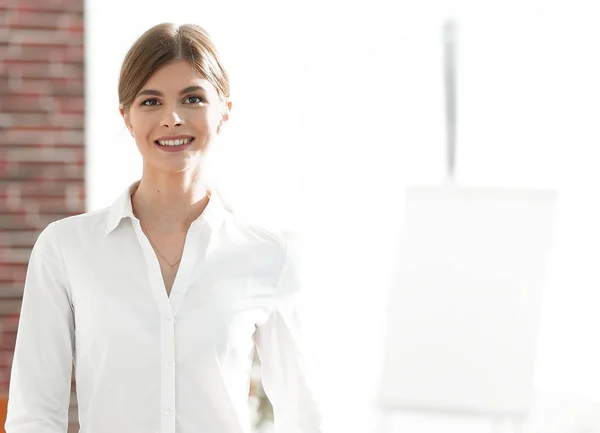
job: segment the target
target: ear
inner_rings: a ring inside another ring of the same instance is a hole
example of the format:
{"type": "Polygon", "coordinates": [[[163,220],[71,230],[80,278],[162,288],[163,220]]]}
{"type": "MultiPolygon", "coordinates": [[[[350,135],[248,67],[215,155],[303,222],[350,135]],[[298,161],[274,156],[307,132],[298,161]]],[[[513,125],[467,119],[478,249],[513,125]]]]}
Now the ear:
{"type": "Polygon", "coordinates": [[[119,107],[119,111],[122,117],[127,128],[132,136],[134,136],[133,129],[133,128],[130,121],[130,115],[129,111],[125,111],[125,110],[122,104],[120,104],[119,107]]]}
{"type": "Polygon", "coordinates": [[[227,101],[224,108],[222,120],[223,123],[227,122],[229,119],[229,115],[232,107],[232,103],[231,101],[227,101]]]}
{"type": "Polygon", "coordinates": [[[231,110],[232,106],[232,102],[231,101],[227,101],[223,109],[222,116],[222,117],[217,127],[217,134],[220,134],[223,126],[229,119],[229,114],[231,110]]]}

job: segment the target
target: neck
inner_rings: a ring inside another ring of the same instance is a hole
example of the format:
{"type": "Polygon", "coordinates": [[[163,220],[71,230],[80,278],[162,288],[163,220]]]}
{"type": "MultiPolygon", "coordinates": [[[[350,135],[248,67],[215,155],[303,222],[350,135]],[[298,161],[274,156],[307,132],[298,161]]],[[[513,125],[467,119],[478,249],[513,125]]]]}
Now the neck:
{"type": "Polygon", "coordinates": [[[191,223],[200,216],[208,203],[209,193],[206,185],[199,173],[179,172],[181,173],[156,173],[151,176],[142,174],[142,178],[132,195],[132,204],[135,215],[145,227],[151,227],[162,232],[187,231],[191,223]]]}

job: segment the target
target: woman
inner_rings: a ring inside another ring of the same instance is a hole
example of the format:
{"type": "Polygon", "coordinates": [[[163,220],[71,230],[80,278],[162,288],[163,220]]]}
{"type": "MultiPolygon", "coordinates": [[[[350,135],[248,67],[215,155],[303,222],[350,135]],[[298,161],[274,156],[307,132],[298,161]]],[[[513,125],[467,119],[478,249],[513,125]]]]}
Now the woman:
{"type": "Polygon", "coordinates": [[[302,370],[297,341],[299,327],[293,298],[300,288],[297,267],[285,240],[253,225],[246,224],[227,211],[203,177],[203,164],[206,152],[229,118],[230,109],[228,76],[207,33],[199,26],[163,24],[151,28],[134,43],[123,62],[119,85],[120,112],[143,158],[143,175],[108,208],[57,221],[42,231],[30,257],[11,379],[6,433],[66,433],[72,367],[75,366],[81,433],[229,433],[250,431],[247,399],[252,355],[255,345],[262,360],[264,389],[273,404],[276,433],[312,433],[320,431],[320,416],[302,370]]]}

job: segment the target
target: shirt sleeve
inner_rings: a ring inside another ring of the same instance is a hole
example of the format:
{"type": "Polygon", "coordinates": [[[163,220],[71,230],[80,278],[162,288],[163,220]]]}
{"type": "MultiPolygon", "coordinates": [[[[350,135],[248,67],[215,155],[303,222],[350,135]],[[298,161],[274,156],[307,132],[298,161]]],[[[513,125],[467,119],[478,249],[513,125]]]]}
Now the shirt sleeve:
{"type": "Polygon", "coordinates": [[[50,224],[39,236],[32,250],[27,271],[11,374],[7,415],[5,427],[6,433],[66,433],[68,426],[68,413],[74,349],[74,317],[66,281],[65,270],[57,238],[55,234],[55,224],[50,224]]]}
{"type": "Polygon", "coordinates": [[[301,288],[299,265],[297,258],[291,252],[286,242],[281,273],[270,316],[266,322],[257,328],[256,345],[261,363],[263,387],[273,407],[275,433],[322,433],[322,417],[313,393],[303,361],[300,315],[297,306],[297,298],[301,288]]]}

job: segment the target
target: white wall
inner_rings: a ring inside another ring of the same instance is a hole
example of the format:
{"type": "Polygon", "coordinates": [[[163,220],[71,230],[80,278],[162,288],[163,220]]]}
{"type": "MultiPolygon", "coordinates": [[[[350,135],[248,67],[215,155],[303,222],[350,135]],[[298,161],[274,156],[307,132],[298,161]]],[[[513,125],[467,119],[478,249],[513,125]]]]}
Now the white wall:
{"type": "MultiPolygon", "coordinates": [[[[540,0],[502,2],[483,1],[427,2],[333,2],[215,2],[139,0],[86,2],[86,33],[88,193],[89,210],[105,206],[139,175],[140,163],[135,146],[122,124],[118,111],[117,82],[120,63],[132,41],[150,26],[163,21],[196,22],[212,33],[232,73],[234,110],[216,159],[222,188],[238,206],[304,232],[308,286],[305,307],[312,313],[306,338],[321,363],[317,373],[333,432],[372,432],[378,420],[374,405],[383,339],[383,314],[397,234],[403,220],[403,192],[409,184],[436,184],[444,181],[445,156],[440,23],[448,9],[460,16],[463,32],[460,42],[458,181],[465,185],[557,187],[561,194],[556,250],[549,276],[541,338],[537,388],[540,396],[539,418],[549,420],[559,412],[547,408],[589,407],[600,389],[597,306],[600,277],[595,270],[600,262],[600,212],[598,188],[600,80],[598,13],[586,1],[540,0]]],[[[564,415],[561,433],[569,433],[569,422],[580,415],[564,415]]]]}

